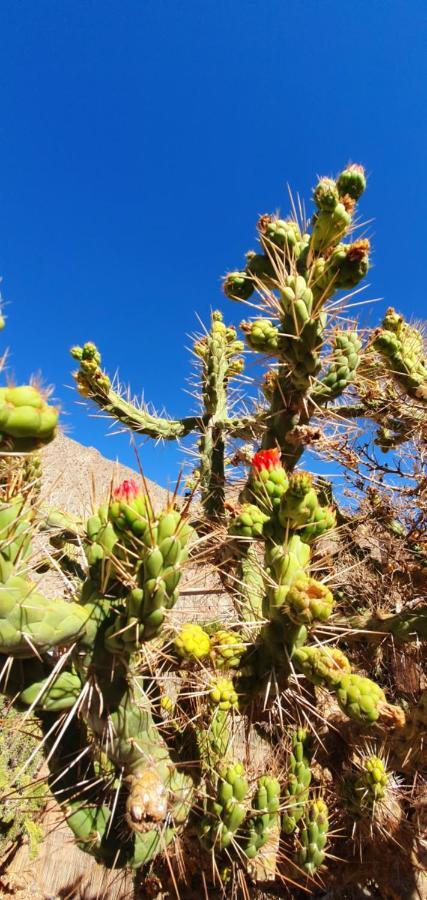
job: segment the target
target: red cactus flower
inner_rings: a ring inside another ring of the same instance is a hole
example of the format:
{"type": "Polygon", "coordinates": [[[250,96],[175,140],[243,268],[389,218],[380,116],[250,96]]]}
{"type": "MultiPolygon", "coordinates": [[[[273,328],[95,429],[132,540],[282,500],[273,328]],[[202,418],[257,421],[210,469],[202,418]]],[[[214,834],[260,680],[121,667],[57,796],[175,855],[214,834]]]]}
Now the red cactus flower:
{"type": "Polygon", "coordinates": [[[252,466],[254,470],[259,471],[263,469],[271,469],[282,468],[280,449],[276,448],[272,448],[274,449],[262,450],[255,454],[252,460],[252,466]]]}
{"type": "Polygon", "coordinates": [[[132,479],[125,479],[113,492],[113,499],[127,502],[128,503],[132,501],[140,492],[137,483],[132,479]]]}

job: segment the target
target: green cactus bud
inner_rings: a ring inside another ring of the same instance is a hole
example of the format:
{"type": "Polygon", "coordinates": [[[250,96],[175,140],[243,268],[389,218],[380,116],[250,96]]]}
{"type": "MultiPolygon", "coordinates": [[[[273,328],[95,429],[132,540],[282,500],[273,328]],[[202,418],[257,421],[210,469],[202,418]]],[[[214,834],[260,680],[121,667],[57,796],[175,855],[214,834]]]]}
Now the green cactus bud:
{"type": "Polygon", "coordinates": [[[255,454],[252,460],[252,465],[247,493],[250,500],[254,501],[263,512],[268,513],[279,507],[281,498],[287,489],[288,485],[288,477],[281,462],[280,451],[276,449],[262,450],[255,454]]]}
{"type": "Polygon", "coordinates": [[[264,532],[264,524],[269,521],[269,517],[257,506],[248,503],[243,505],[240,512],[231,522],[229,530],[230,534],[234,536],[255,539],[262,539],[264,532]]]}
{"type": "Polygon", "coordinates": [[[333,611],[334,601],[332,593],[326,586],[312,578],[305,576],[296,580],[289,589],[283,609],[292,621],[297,624],[310,626],[317,621],[322,622],[327,621],[333,611]]]}
{"type": "Polygon", "coordinates": [[[272,246],[276,247],[286,252],[291,258],[301,239],[301,233],[298,224],[291,220],[284,220],[268,215],[262,215],[258,222],[258,228],[261,243],[267,252],[271,251],[272,246]]]}
{"type": "Polygon", "coordinates": [[[138,538],[144,533],[148,525],[150,511],[145,498],[133,479],[129,479],[122,482],[113,492],[113,496],[108,508],[108,517],[117,531],[129,533],[138,538]]]}
{"type": "Polygon", "coordinates": [[[210,643],[211,658],[216,668],[230,669],[239,667],[245,648],[240,636],[234,632],[223,630],[218,630],[211,636],[210,643]]]}
{"type": "Polygon", "coordinates": [[[241,301],[248,300],[254,291],[254,286],[251,277],[244,271],[236,271],[228,274],[225,278],[223,284],[223,289],[225,294],[229,299],[241,301]]]}
{"type": "Polygon", "coordinates": [[[362,770],[360,775],[352,781],[350,792],[351,806],[360,816],[371,815],[373,811],[375,804],[379,802],[385,797],[387,786],[389,782],[389,776],[383,761],[375,755],[371,755],[362,761],[362,770]]]}
{"type": "Polygon", "coordinates": [[[263,353],[277,354],[279,339],[279,330],[269,319],[258,319],[251,322],[242,322],[240,326],[245,335],[248,345],[252,350],[263,353]]]}
{"type": "Polygon", "coordinates": [[[11,449],[31,451],[52,440],[56,432],[58,417],[58,410],[48,405],[39,390],[30,384],[17,387],[3,388],[0,395],[0,440],[11,449]]]}
{"type": "Polygon", "coordinates": [[[175,650],[180,657],[184,659],[201,659],[205,657],[209,654],[211,642],[208,634],[197,624],[188,623],[182,626],[174,641],[174,646],[175,650]]]}
{"type": "Polygon", "coordinates": [[[329,826],[328,809],[325,802],[320,798],[308,802],[304,815],[299,835],[300,847],[297,856],[297,863],[304,870],[308,876],[312,877],[323,863],[325,856],[325,849],[327,841],[329,826]]]}
{"type": "Polygon", "coordinates": [[[416,327],[408,324],[393,308],[389,308],[383,321],[382,327],[375,332],[374,346],[383,358],[392,376],[409,394],[424,400],[427,396],[427,364],[425,358],[424,343],[422,335],[416,327]]]}
{"type": "Polygon", "coordinates": [[[355,164],[351,164],[345,169],[341,173],[338,178],[336,183],[340,196],[349,195],[353,200],[357,201],[366,189],[366,179],[363,166],[355,164]]]}
{"type": "Polygon", "coordinates": [[[232,708],[237,708],[238,704],[238,695],[231,680],[223,677],[219,677],[212,679],[209,691],[209,700],[212,706],[216,706],[221,710],[228,710],[232,708]]]}
{"type": "Polygon", "coordinates": [[[334,180],[329,178],[321,178],[317,184],[313,192],[313,199],[319,210],[323,210],[329,212],[333,211],[339,202],[339,196],[337,186],[334,180]]]}
{"type": "Polygon", "coordinates": [[[368,678],[353,673],[343,675],[336,686],[336,696],[341,709],[351,718],[363,724],[370,724],[379,720],[396,725],[401,724],[404,720],[404,714],[399,708],[391,706],[387,703],[383,690],[374,682],[368,678]]]}

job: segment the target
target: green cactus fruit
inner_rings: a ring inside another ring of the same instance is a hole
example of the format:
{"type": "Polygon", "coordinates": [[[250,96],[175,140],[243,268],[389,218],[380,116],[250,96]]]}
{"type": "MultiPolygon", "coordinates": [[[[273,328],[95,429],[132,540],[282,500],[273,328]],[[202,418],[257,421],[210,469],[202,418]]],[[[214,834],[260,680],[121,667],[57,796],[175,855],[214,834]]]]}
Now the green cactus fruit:
{"type": "Polygon", "coordinates": [[[264,512],[269,513],[280,506],[281,499],[288,487],[288,477],[281,462],[280,451],[276,449],[260,451],[253,456],[248,488],[249,498],[264,512]]]}
{"type": "Polygon", "coordinates": [[[336,686],[336,696],[341,709],[351,718],[363,724],[370,724],[380,720],[386,723],[397,725],[404,720],[404,714],[399,708],[391,706],[386,702],[384,691],[374,682],[367,678],[353,673],[342,675],[336,686]]]}
{"type": "Polygon", "coordinates": [[[58,599],[50,599],[39,593],[33,584],[26,579],[18,576],[12,576],[5,583],[0,585],[0,652],[19,658],[28,658],[47,651],[59,645],[70,643],[78,638],[84,631],[88,615],[83,606],[58,599]]]}
{"type": "Polygon", "coordinates": [[[321,404],[336,398],[344,391],[346,387],[354,381],[356,371],[360,362],[360,353],[362,344],[358,337],[357,332],[346,331],[336,333],[333,343],[332,358],[332,363],[326,374],[314,388],[312,396],[316,403],[321,404]]]}
{"type": "Polygon", "coordinates": [[[230,299],[240,301],[245,301],[250,298],[254,291],[254,285],[251,277],[244,271],[235,271],[229,273],[225,278],[223,284],[223,289],[226,296],[230,299]]]}
{"type": "Polygon", "coordinates": [[[55,435],[58,421],[58,410],[48,405],[39,390],[30,384],[24,386],[4,388],[0,389],[0,440],[12,449],[30,451],[51,441],[55,435]]]}
{"type": "Polygon", "coordinates": [[[332,689],[339,685],[343,674],[347,674],[351,673],[351,666],[346,656],[337,648],[332,647],[308,646],[303,646],[295,649],[292,655],[292,661],[296,669],[304,674],[311,683],[332,689]]]}
{"type": "Polygon", "coordinates": [[[144,534],[148,525],[150,509],[143,494],[133,479],[125,479],[113,492],[113,496],[108,508],[108,517],[117,531],[128,533],[137,538],[144,534]]]}
{"type": "Polygon", "coordinates": [[[366,189],[366,179],[363,166],[356,164],[350,164],[347,168],[342,171],[338,178],[336,183],[340,196],[350,196],[353,200],[357,201],[366,189]]]}
{"type": "Polygon", "coordinates": [[[346,208],[343,202],[339,202],[331,211],[325,210],[321,210],[313,216],[312,227],[311,245],[314,251],[318,253],[326,250],[337,245],[341,239],[347,232],[351,224],[351,214],[346,208]]]}
{"type": "Polygon", "coordinates": [[[325,622],[331,615],[334,605],[334,600],[331,591],[323,584],[312,578],[305,576],[296,580],[289,589],[283,609],[292,621],[299,625],[311,626],[314,622],[325,622]]]}
{"type": "Polygon", "coordinates": [[[308,798],[312,774],[310,767],[310,738],[306,729],[298,727],[291,737],[291,752],[289,758],[289,766],[285,790],[285,809],[282,821],[282,830],[287,835],[292,834],[303,814],[308,798]]]}
{"type": "Polygon", "coordinates": [[[258,222],[258,228],[261,244],[267,253],[271,252],[272,246],[284,251],[288,257],[292,257],[298,249],[301,238],[301,233],[298,224],[291,220],[284,220],[268,215],[262,215],[258,222]]]}
{"type": "Polygon", "coordinates": [[[277,829],[279,822],[280,794],[280,783],[276,778],[269,776],[263,776],[258,779],[256,791],[252,803],[253,813],[246,824],[247,838],[244,847],[244,851],[249,859],[254,859],[258,853],[277,829]]]}
{"type": "Polygon", "coordinates": [[[208,656],[211,644],[210,637],[201,626],[191,623],[186,623],[180,630],[174,640],[174,647],[176,652],[181,658],[189,660],[192,659],[201,659],[208,656]]]}
{"type": "Polygon", "coordinates": [[[326,177],[319,180],[313,192],[313,199],[319,210],[323,210],[329,212],[333,211],[339,202],[339,196],[337,186],[334,180],[326,177]]]}
{"type": "Polygon", "coordinates": [[[247,343],[251,350],[267,354],[277,354],[279,342],[279,329],[268,319],[265,318],[247,322],[243,321],[240,326],[244,334],[247,343]]]}
{"type": "Polygon", "coordinates": [[[38,681],[33,682],[18,695],[18,702],[28,706],[32,706],[35,710],[48,712],[61,711],[68,709],[74,706],[80,695],[82,687],[81,679],[74,673],[70,671],[60,671],[52,680],[51,676],[38,681]]]}
{"type": "Polygon", "coordinates": [[[229,533],[234,536],[244,538],[261,539],[264,535],[264,524],[269,521],[269,516],[253,504],[245,503],[242,507],[239,513],[231,522],[229,533]]]}
{"type": "Polygon", "coordinates": [[[223,669],[229,669],[238,668],[245,650],[245,646],[240,635],[234,632],[223,630],[218,630],[211,636],[210,643],[211,658],[216,668],[223,669]]]}
{"type": "Polygon", "coordinates": [[[309,802],[304,813],[299,835],[299,839],[300,845],[297,856],[297,863],[305,872],[308,876],[312,877],[323,863],[325,856],[325,851],[328,835],[329,826],[328,809],[323,799],[318,798],[309,802]]]}
{"type": "Polygon", "coordinates": [[[211,705],[225,711],[238,707],[238,695],[231,680],[225,677],[217,677],[212,679],[209,688],[209,701],[211,705]]]}

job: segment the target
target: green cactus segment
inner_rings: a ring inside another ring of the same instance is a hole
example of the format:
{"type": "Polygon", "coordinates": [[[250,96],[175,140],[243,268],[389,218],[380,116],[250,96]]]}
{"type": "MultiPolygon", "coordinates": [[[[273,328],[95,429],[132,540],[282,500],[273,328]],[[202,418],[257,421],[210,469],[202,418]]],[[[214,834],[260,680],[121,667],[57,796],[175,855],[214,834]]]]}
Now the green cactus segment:
{"type": "Polygon", "coordinates": [[[261,353],[277,355],[279,344],[279,329],[268,319],[264,318],[248,322],[241,322],[240,327],[244,334],[247,343],[250,349],[261,353]]]}
{"type": "Polygon", "coordinates": [[[408,324],[393,308],[388,308],[381,328],[377,330],[374,341],[374,346],[384,359],[391,374],[408,393],[420,399],[427,399],[427,366],[423,336],[416,327],[408,324]]]}
{"type": "Polygon", "coordinates": [[[103,504],[99,508],[97,512],[89,518],[86,524],[86,534],[84,542],[84,548],[87,560],[90,567],[94,567],[105,560],[111,559],[115,551],[116,544],[118,543],[118,535],[108,517],[108,508],[107,504],[103,504]]]}
{"type": "Polygon", "coordinates": [[[412,641],[427,641],[427,605],[423,605],[411,610],[405,610],[393,616],[388,617],[379,623],[379,629],[387,632],[393,635],[396,640],[402,643],[412,641]]]}
{"type": "Polygon", "coordinates": [[[21,692],[18,697],[18,702],[31,707],[39,711],[53,712],[62,711],[73,707],[80,695],[82,687],[81,679],[74,673],[69,671],[62,671],[53,678],[49,677],[45,678],[39,681],[35,681],[21,692]]]}
{"type": "Polygon", "coordinates": [[[332,357],[332,363],[327,372],[312,392],[311,396],[316,403],[322,404],[339,396],[354,380],[360,360],[360,352],[362,344],[358,337],[357,332],[343,331],[336,334],[333,344],[332,357]]]}
{"type": "Polygon", "coordinates": [[[286,836],[293,833],[304,812],[308,798],[311,779],[310,758],[309,749],[310,741],[308,733],[305,728],[298,728],[291,736],[291,751],[289,759],[289,767],[285,791],[285,810],[282,820],[282,829],[286,836]]]}
{"type": "Polygon", "coordinates": [[[238,706],[238,694],[231,679],[224,677],[217,677],[212,679],[209,689],[209,701],[212,707],[216,707],[220,710],[227,711],[238,706]]]}
{"type": "Polygon", "coordinates": [[[240,512],[231,522],[229,532],[232,536],[254,539],[262,539],[264,535],[264,524],[269,521],[269,516],[265,513],[257,506],[253,504],[245,503],[242,507],[240,512]]]}
{"type": "Polygon", "coordinates": [[[88,805],[79,801],[75,801],[67,804],[66,809],[67,819],[67,823],[75,836],[77,845],[83,851],[97,855],[97,851],[101,850],[104,836],[106,832],[111,815],[111,811],[108,806],[88,805]]]}
{"type": "Polygon", "coordinates": [[[174,648],[179,657],[187,660],[202,659],[208,656],[211,646],[210,638],[206,631],[199,625],[191,623],[186,623],[180,630],[174,640],[174,648]]]}
{"type": "Polygon", "coordinates": [[[22,495],[13,496],[9,501],[0,504],[0,581],[5,582],[11,575],[15,573],[20,564],[23,566],[31,551],[31,512],[22,495]]]}
{"type": "Polygon", "coordinates": [[[227,388],[231,379],[239,375],[243,370],[243,360],[240,354],[244,348],[243,343],[237,339],[235,328],[226,326],[220,311],[213,311],[211,318],[211,327],[209,332],[194,344],[194,351],[202,362],[201,369],[202,397],[207,419],[202,429],[199,446],[200,454],[200,486],[203,506],[208,517],[220,517],[224,516],[225,484],[224,454],[225,450],[225,435],[227,431],[227,388]]]}
{"type": "Polygon", "coordinates": [[[286,544],[276,544],[269,541],[266,546],[265,560],[268,579],[267,584],[265,615],[269,619],[280,619],[283,614],[289,592],[294,583],[305,577],[305,570],[308,566],[310,561],[310,549],[308,545],[302,542],[298,535],[293,535],[286,544]]]}
{"type": "Polygon", "coordinates": [[[323,331],[326,324],[326,314],[315,312],[313,304],[313,293],[303,277],[299,276],[287,276],[280,293],[283,313],[279,349],[280,355],[289,367],[289,376],[295,389],[301,392],[305,392],[311,384],[311,379],[320,371],[321,363],[319,352],[321,348],[323,331]]]}
{"type": "Polygon", "coordinates": [[[85,397],[92,400],[104,411],[137,433],[143,434],[155,439],[173,440],[183,437],[198,428],[199,417],[191,417],[180,420],[171,420],[151,415],[145,408],[137,406],[123,397],[112,388],[110,379],[101,368],[101,356],[94,343],[88,342],[82,347],[75,347],[71,349],[71,355],[80,362],[80,367],[75,377],[79,392],[85,397]]]}
{"type": "Polygon", "coordinates": [[[235,841],[246,815],[245,799],[248,792],[248,783],[245,777],[243,766],[239,763],[220,768],[215,799],[208,799],[206,814],[201,821],[198,832],[200,841],[206,849],[221,852],[225,850],[235,841]]]}
{"type": "Polygon", "coordinates": [[[331,506],[321,506],[316,491],[312,486],[311,477],[308,473],[298,472],[291,476],[289,483],[289,489],[282,499],[279,516],[281,522],[284,526],[293,529],[298,529],[298,533],[302,540],[307,542],[317,538],[336,525],[336,514],[331,506]]]}
{"type": "Polygon", "coordinates": [[[312,877],[325,860],[325,849],[328,836],[329,826],[328,809],[325,802],[320,798],[309,801],[305,810],[299,834],[299,839],[300,845],[297,856],[297,863],[305,872],[308,876],[312,877]]]}
{"type": "Polygon", "coordinates": [[[247,543],[244,547],[239,560],[238,577],[238,597],[236,603],[237,612],[244,622],[254,623],[262,620],[263,616],[263,606],[265,590],[264,581],[264,573],[256,552],[256,545],[253,543],[247,543]]]}
{"type": "Polygon", "coordinates": [[[418,703],[411,707],[405,718],[405,722],[391,732],[390,739],[390,747],[393,760],[399,770],[410,774],[414,774],[425,765],[427,738],[427,690],[421,693],[418,703]]]}
{"type": "Polygon", "coordinates": [[[364,192],[366,188],[366,178],[363,166],[356,164],[351,164],[345,169],[344,169],[338,177],[336,184],[340,196],[348,196],[355,201],[358,201],[361,196],[364,192]]]}
{"type": "Polygon", "coordinates": [[[292,661],[296,669],[303,674],[313,684],[333,690],[339,684],[343,674],[351,674],[351,666],[346,656],[338,648],[314,646],[303,646],[295,649],[292,656],[292,661]]]}
{"type": "Polygon", "coordinates": [[[50,599],[41,594],[30,581],[18,576],[12,576],[5,583],[0,585],[0,653],[9,654],[18,658],[29,658],[38,653],[43,653],[59,645],[74,642],[84,632],[89,613],[77,603],[69,603],[60,599],[50,599]]]}
{"type": "MultiPolygon", "coordinates": [[[[171,510],[160,515],[143,536],[143,564],[140,571],[140,579],[141,587],[132,591],[129,598],[127,610],[128,624],[134,623],[141,639],[146,640],[158,634],[164,622],[167,611],[173,607],[178,597],[178,586],[181,579],[182,567],[188,557],[188,545],[194,531],[186,522],[178,511],[171,510]]],[[[135,633],[130,628],[130,633],[125,633],[124,640],[135,640],[135,633]]]]}
{"type": "Polygon", "coordinates": [[[280,502],[288,487],[288,477],[280,459],[280,452],[277,448],[269,450],[262,450],[254,455],[248,485],[244,493],[253,502],[266,514],[270,515],[273,510],[279,508],[280,502]]]}
{"type": "Polygon", "coordinates": [[[230,745],[230,709],[222,709],[217,705],[211,705],[209,720],[207,726],[201,727],[196,724],[195,731],[201,765],[205,772],[211,777],[212,773],[217,770],[219,765],[227,758],[230,745]]]}
{"type": "Polygon", "coordinates": [[[389,781],[389,776],[383,761],[375,755],[372,755],[363,760],[361,774],[352,782],[351,789],[351,806],[362,816],[372,814],[375,804],[379,802],[385,797],[387,788],[389,781]]]}
{"type": "Polygon", "coordinates": [[[312,221],[312,225],[311,246],[315,252],[320,253],[325,251],[332,247],[336,246],[349,229],[351,225],[351,213],[342,202],[338,202],[332,210],[321,210],[314,215],[312,221]]]}
{"type": "Polygon", "coordinates": [[[310,626],[315,622],[325,622],[331,615],[334,605],[334,600],[331,591],[323,584],[312,578],[304,576],[294,582],[288,591],[283,609],[290,619],[296,624],[310,626]]]}
{"type": "Polygon", "coordinates": [[[56,433],[58,417],[58,410],[48,405],[39,390],[30,384],[17,387],[6,387],[0,388],[0,443],[3,448],[13,451],[23,451],[30,452],[51,441],[56,433]]]}
{"type": "Polygon", "coordinates": [[[243,655],[245,651],[245,646],[242,642],[241,636],[237,633],[220,629],[213,634],[210,640],[210,653],[212,661],[215,667],[219,669],[234,669],[239,667],[243,655]]]}
{"type": "Polygon", "coordinates": [[[249,859],[254,859],[262,848],[277,830],[280,819],[279,813],[280,805],[280,784],[278,780],[270,776],[263,776],[258,779],[256,791],[252,803],[253,813],[245,825],[248,835],[244,847],[244,851],[249,859]]]}

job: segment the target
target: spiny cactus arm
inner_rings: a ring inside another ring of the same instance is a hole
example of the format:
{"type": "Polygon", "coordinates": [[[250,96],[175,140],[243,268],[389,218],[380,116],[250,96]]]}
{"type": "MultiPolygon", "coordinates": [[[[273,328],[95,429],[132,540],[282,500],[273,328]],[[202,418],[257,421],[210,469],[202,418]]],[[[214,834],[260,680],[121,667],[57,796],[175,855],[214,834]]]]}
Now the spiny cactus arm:
{"type": "Polygon", "coordinates": [[[390,373],[409,394],[421,400],[427,400],[427,363],[425,357],[424,339],[420,331],[414,326],[408,324],[391,306],[387,311],[381,327],[377,331],[374,337],[373,345],[385,362],[390,373]]]}
{"type": "Polygon", "coordinates": [[[201,372],[202,398],[205,415],[199,444],[200,462],[200,485],[203,506],[208,517],[224,516],[224,495],[225,483],[224,460],[226,430],[225,423],[228,417],[227,406],[227,389],[230,379],[241,373],[243,369],[243,361],[240,355],[243,348],[242,342],[237,340],[235,329],[224,324],[222,314],[218,311],[213,311],[211,318],[211,326],[209,331],[194,343],[194,352],[201,362],[200,368],[201,372]]]}
{"type": "Polygon", "coordinates": [[[362,817],[366,816],[371,817],[376,804],[382,800],[385,796],[390,777],[383,760],[374,754],[370,754],[360,761],[360,769],[357,775],[349,776],[345,781],[344,786],[346,803],[356,815],[362,817]]]}
{"type": "Polygon", "coordinates": [[[83,347],[74,347],[71,351],[72,356],[80,361],[80,368],[75,376],[79,393],[91,400],[102,410],[125,425],[134,432],[148,436],[154,439],[174,440],[183,437],[191,432],[200,430],[200,417],[190,417],[176,420],[159,417],[152,415],[143,407],[139,408],[124,398],[112,388],[110,379],[100,368],[101,356],[95,345],[87,342],[83,347]]]}
{"type": "Polygon", "coordinates": [[[0,585],[0,653],[9,654],[16,658],[31,658],[61,645],[77,641],[84,632],[88,616],[86,610],[77,603],[69,603],[58,598],[50,599],[41,594],[30,581],[18,576],[11,576],[6,583],[0,585]]]}
{"type": "Polygon", "coordinates": [[[332,347],[332,362],[327,372],[315,387],[311,394],[311,398],[316,404],[321,405],[337,398],[354,380],[359,363],[362,344],[358,337],[357,332],[347,331],[340,331],[335,335],[332,347]]]}
{"type": "Polygon", "coordinates": [[[282,830],[287,835],[292,834],[303,814],[307,800],[312,776],[310,766],[310,737],[306,729],[298,728],[291,736],[291,750],[289,758],[289,767],[285,790],[285,808],[282,820],[282,830]]]}
{"type": "Polygon", "coordinates": [[[81,694],[82,683],[79,677],[75,672],[67,671],[61,671],[54,677],[50,674],[39,680],[35,680],[19,693],[16,702],[25,706],[31,706],[35,711],[54,712],[59,712],[73,707],[81,694]]]}
{"type": "Polygon", "coordinates": [[[246,548],[242,549],[237,575],[238,582],[237,584],[238,594],[236,603],[238,611],[244,621],[250,623],[261,622],[263,618],[263,604],[265,592],[265,588],[263,571],[258,559],[256,549],[254,545],[249,544],[246,548]]]}
{"type": "Polygon", "coordinates": [[[267,842],[272,834],[277,830],[280,818],[279,812],[280,804],[280,783],[276,778],[269,776],[263,776],[258,779],[257,786],[252,802],[252,814],[245,824],[245,829],[247,833],[247,838],[243,846],[246,856],[250,859],[254,859],[258,853],[267,842]]]}
{"type": "Polygon", "coordinates": [[[228,848],[236,838],[246,815],[246,808],[244,803],[248,790],[248,783],[245,777],[243,765],[238,762],[220,769],[215,799],[208,800],[206,815],[202,818],[198,831],[199,838],[203,846],[209,850],[215,850],[220,853],[228,848]]]}
{"type": "Polygon", "coordinates": [[[25,385],[16,387],[0,387],[0,449],[3,454],[20,452],[29,453],[50,442],[56,434],[58,418],[58,410],[48,405],[42,393],[33,385],[25,385]]]}
{"type": "Polygon", "coordinates": [[[427,605],[422,604],[416,608],[402,611],[393,615],[372,615],[371,611],[364,615],[359,615],[345,620],[346,625],[362,631],[355,633],[355,639],[381,640],[385,634],[389,634],[397,641],[403,643],[408,642],[427,641],[427,605]]]}
{"type": "Polygon", "coordinates": [[[299,866],[304,870],[307,875],[312,877],[323,863],[325,856],[325,849],[328,836],[329,826],[328,809],[323,799],[319,798],[309,802],[304,814],[299,834],[299,840],[300,846],[297,855],[297,861],[299,866]]]}

